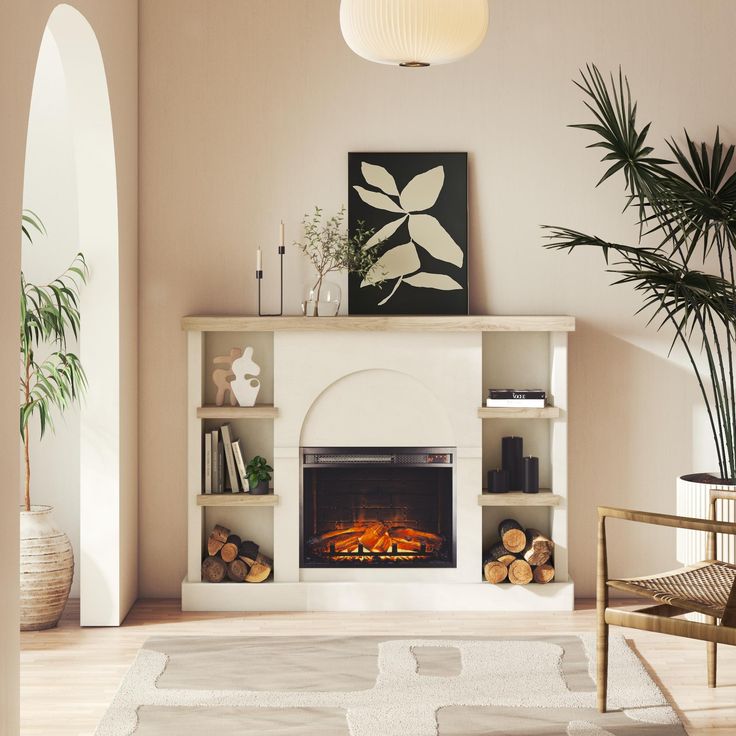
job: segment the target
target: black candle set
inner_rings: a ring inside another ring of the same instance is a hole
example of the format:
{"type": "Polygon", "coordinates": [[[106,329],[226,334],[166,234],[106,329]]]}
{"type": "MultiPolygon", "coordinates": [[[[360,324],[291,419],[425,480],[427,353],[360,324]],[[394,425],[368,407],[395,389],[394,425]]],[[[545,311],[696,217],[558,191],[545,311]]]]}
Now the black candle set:
{"type": "Polygon", "coordinates": [[[523,457],[523,439],[519,437],[503,437],[502,442],[502,468],[488,471],[488,493],[505,493],[511,490],[521,490],[526,493],[537,493],[539,489],[539,460],[535,457],[523,457]]]}

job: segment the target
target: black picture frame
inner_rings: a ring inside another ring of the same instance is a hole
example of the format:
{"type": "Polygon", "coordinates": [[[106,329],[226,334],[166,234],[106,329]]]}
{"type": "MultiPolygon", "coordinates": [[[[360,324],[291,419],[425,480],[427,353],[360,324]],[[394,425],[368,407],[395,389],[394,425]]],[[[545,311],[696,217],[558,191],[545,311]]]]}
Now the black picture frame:
{"type": "Polygon", "coordinates": [[[354,274],[349,274],[349,313],[356,315],[468,315],[468,154],[464,152],[430,153],[371,153],[351,152],[348,156],[348,227],[352,236],[360,223],[374,231],[381,254],[381,261],[374,272],[387,278],[378,286],[354,274]]]}

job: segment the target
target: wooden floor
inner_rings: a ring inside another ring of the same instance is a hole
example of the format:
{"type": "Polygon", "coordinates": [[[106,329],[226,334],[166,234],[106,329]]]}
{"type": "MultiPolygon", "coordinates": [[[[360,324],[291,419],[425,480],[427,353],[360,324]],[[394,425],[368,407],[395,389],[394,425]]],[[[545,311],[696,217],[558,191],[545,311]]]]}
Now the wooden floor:
{"type": "MultiPolygon", "coordinates": [[[[178,601],[141,601],[136,605],[121,628],[79,629],[77,603],[71,602],[58,630],[22,634],[21,673],[21,715],[23,736],[91,736],[142,643],[151,635],[239,635],[256,636],[350,633],[358,635],[483,636],[522,634],[527,635],[592,632],[595,624],[591,601],[580,602],[575,613],[503,614],[398,613],[382,614],[291,613],[259,614],[181,614],[178,601]]],[[[705,645],[695,642],[623,629],[678,712],[690,736],[736,736],[736,648],[722,647],[719,658],[720,687],[712,691],[705,686],[705,645]]]]}

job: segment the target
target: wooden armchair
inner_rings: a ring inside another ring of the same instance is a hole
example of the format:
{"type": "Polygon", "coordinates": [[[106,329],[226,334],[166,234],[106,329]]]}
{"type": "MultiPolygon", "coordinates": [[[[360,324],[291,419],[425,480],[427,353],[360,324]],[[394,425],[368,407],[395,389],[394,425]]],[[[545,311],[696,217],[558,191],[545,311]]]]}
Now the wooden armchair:
{"type": "Polygon", "coordinates": [[[736,645],[736,566],[716,560],[716,534],[736,534],[736,523],[716,521],[716,503],[719,498],[734,500],[734,492],[710,490],[710,520],[603,507],[599,507],[597,585],[597,705],[600,712],[606,712],[608,661],[608,626],[613,625],[707,641],[708,687],[716,687],[717,643],[736,645]],[[649,577],[614,579],[608,577],[606,526],[607,517],[642,523],[708,532],[706,560],[697,564],[649,577]],[[609,588],[648,599],[655,604],[635,611],[609,608],[609,588]],[[704,623],[675,618],[693,612],[704,614],[704,623]]]}

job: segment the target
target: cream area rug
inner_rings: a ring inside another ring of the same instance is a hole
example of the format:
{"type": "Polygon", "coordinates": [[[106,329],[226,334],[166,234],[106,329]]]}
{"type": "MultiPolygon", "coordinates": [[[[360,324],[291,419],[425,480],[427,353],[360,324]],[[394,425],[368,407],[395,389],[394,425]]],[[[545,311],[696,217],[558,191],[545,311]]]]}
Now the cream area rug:
{"type": "Polygon", "coordinates": [[[687,736],[676,715],[633,651],[621,636],[611,636],[609,683],[609,713],[601,715],[595,710],[594,637],[560,636],[541,638],[477,639],[418,639],[375,637],[304,637],[240,638],[210,637],[164,637],[150,639],[143,647],[96,732],[97,736],[229,735],[248,736],[687,736]]]}

